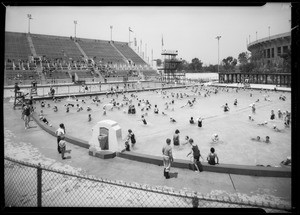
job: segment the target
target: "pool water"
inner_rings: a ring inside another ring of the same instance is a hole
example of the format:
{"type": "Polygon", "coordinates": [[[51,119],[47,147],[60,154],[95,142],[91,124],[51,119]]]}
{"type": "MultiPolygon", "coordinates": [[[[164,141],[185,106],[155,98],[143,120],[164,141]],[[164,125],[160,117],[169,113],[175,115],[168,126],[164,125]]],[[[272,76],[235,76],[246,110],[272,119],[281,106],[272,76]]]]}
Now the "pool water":
{"type": "MultiPolygon", "coordinates": [[[[161,91],[148,91],[136,93],[137,98],[131,97],[131,93],[125,93],[126,97],[131,99],[136,108],[136,114],[128,114],[128,105],[119,109],[107,110],[107,114],[103,116],[103,105],[108,103],[113,99],[120,103],[124,100],[122,95],[112,97],[103,95],[98,96],[102,101],[97,107],[90,96],[78,97],[78,101],[72,98],[64,99],[54,104],[53,100],[45,100],[46,104],[50,103],[50,108],[46,106],[43,110],[46,117],[55,128],[61,123],[65,124],[67,133],[75,137],[89,141],[92,134],[92,128],[98,121],[109,119],[118,122],[122,129],[122,138],[126,137],[128,129],[132,129],[135,134],[137,142],[133,151],[140,153],[161,156],[161,150],[167,138],[171,138],[177,128],[180,132],[181,147],[173,149],[174,158],[190,160],[186,155],[190,150],[190,144],[183,145],[185,136],[189,135],[199,147],[202,156],[206,159],[211,147],[214,147],[221,163],[248,165],[265,165],[278,166],[281,161],[291,154],[291,128],[285,128],[283,119],[278,119],[277,114],[278,109],[291,112],[291,95],[287,92],[262,91],[249,89],[243,90],[229,89],[219,87],[217,95],[211,92],[210,96],[204,97],[206,90],[213,91],[217,87],[199,87],[195,94],[196,87],[191,87],[179,89],[173,89],[161,91]],[[137,100],[148,100],[153,107],[148,111],[142,111],[137,100]],[[70,107],[70,112],[66,114],[66,109],[64,105],[70,103],[83,106],[83,111],[77,112],[77,108],[70,107]],[[203,118],[203,125],[200,129],[196,123],[192,125],[189,122],[190,117],[194,117],[195,122],[199,116],[203,118]],[[269,135],[271,143],[252,141],[257,135],[264,139],[269,135]],[[214,133],[219,135],[220,141],[214,144],[211,139],[214,133]],[[149,124],[144,125],[141,120],[141,114],[149,113],[145,118],[149,124]],[[222,107],[227,102],[231,110],[225,113],[222,107]],[[192,107],[188,105],[184,106],[188,100],[192,101],[196,97],[196,101],[192,107]],[[276,116],[275,120],[270,120],[271,109],[275,111],[276,116]],[[249,105],[253,103],[256,107],[256,113],[252,115],[252,110],[249,105]],[[159,114],[153,114],[154,104],[158,106],[159,114]],[[169,108],[165,109],[165,102],[170,103],[174,98],[174,104],[169,104],[169,108]],[[286,101],[279,100],[279,95],[286,95],[286,101]],[[183,93],[183,98],[176,98],[176,93],[183,93]],[[52,108],[56,104],[59,112],[54,112],[52,108]],[[265,121],[269,122],[264,126],[256,125],[265,121]],[[92,115],[92,121],[88,122],[88,114],[92,115]],[[280,132],[273,130],[273,125],[277,126],[280,132]],[[170,117],[176,119],[175,123],[170,122],[170,117]],[[89,112],[85,109],[89,106],[93,109],[89,112]],[[233,105],[235,98],[238,102],[237,106],[233,105]],[[248,119],[249,114],[253,117],[254,121],[248,119]],[[267,96],[270,101],[263,100],[267,96]],[[175,93],[175,98],[170,94],[175,93]],[[82,102],[83,98],[86,103],[82,102]]],[[[40,101],[36,102],[36,112],[41,112],[40,101]]]]}

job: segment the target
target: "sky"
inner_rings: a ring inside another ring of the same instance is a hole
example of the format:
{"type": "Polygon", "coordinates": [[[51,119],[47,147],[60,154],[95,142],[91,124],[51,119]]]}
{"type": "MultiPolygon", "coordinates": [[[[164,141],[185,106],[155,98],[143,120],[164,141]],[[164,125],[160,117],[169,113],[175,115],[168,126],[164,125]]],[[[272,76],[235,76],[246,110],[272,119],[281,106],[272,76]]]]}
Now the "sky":
{"type": "MultiPolygon", "coordinates": [[[[145,52],[145,56],[151,61],[153,52],[153,59],[161,59],[162,39],[164,44],[163,49],[172,50],[178,50],[178,57],[190,62],[193,58],[197,58],[202,61],[204,65],[214,64],[218,64],[218,43],[217,36],[221,36],[219,43],[219,57],[220,61],[229,56],[238,58],[239,53],[247,51],[247,42],[253,42],[257,39],[268,37],[270,28],[270,36],[290,31],[291,27],[291,10],[290,3],[267,3],[266,5],[258,7],[234,7],[230,6],[226,7],[200,7],[195,6],[189,7],[171,7],[167,6],[147,7],[128,6],[116,7],[101,6],[97,7],[81,7],[71,6],[67,7],[33,6],[6,6],[6,22],[5,31],[28,33],[28,21],[27,14],[31,14],[32,18],[30,21],[30,32],[34,34],[41,34],[74,37],[75,33],[75,27],[74,20],[77,20],[76,31],[76,36],[82,38],[110,40],[111,36],[111,31],[110,26],[113,26],[112,31],[112,40],[117,41],[128,42],[130,34],[130,40],[137,39],[137,46],[145,52]],[[129,33],[129,26],[133,32],[129,33]]],[[[137,51],[137,47],[132,47],[137,51]]]]}

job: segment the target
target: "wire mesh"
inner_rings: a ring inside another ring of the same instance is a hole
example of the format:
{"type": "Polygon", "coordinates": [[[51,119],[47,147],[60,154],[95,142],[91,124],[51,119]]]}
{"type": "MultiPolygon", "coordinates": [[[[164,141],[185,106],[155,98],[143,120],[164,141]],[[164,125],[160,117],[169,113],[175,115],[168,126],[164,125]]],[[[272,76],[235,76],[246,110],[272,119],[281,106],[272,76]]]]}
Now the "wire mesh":
{"type": "Polygon", "coordinates": [[[150,186],[145,184],[129,183],[122,181],[113,181],[92,176],[85,176],[27,163],[5,157],[5,206],[22,207],[34,207],[39,206],[37,202],[40,200],[42,207],[145,207],[149,208],[154,207],[172,207],[189,208],[193,207],[200,208],[263,208],[266,212],[277,213],[287,212],[291,209],[289,206],[272,204],[261,202],[256,202],[246,201],[235,198],[213,195],[208,196],[201,194],[188,192],[183,190],[177,191],[167,187],[161,186],[150,186]],[[38,196],[38,187],[42,188],[38,196]],[[39,173],[41,173],[41,177],[38,177],[39,173]]]}
{"type": "Polygon", "coordinates": [[[5,197],[5,205],[9,207],[37,207],[37,178],[36,174],[37,170],[36,168],[30,167],[6,160],[5,159],[4,166],[4,179],[5,185],[4,189],[5,197]]]}

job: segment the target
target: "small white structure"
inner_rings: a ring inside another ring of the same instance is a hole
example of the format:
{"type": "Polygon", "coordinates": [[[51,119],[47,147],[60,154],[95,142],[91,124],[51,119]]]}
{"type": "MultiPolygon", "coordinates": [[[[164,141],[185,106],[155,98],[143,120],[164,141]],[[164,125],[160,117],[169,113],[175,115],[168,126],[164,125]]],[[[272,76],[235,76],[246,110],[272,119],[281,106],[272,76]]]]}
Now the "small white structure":
{"type": "Polygon", "coordinates": [[[111,153],[120,152],[122,149],[122,133],[121,128],[118,124],[117,122],[110,120],[102,120],[104,121],[99,121],[92,129],[92,137],[89,141],[89,145],[90,145],[89,151],[93,154],[94,157],[97,152],[113,152],[111,153]],[[101,143],[101,140],[107,140],[106,144],[101,143]],[[105,149],[102,148],[107,148],[105,149]]]}

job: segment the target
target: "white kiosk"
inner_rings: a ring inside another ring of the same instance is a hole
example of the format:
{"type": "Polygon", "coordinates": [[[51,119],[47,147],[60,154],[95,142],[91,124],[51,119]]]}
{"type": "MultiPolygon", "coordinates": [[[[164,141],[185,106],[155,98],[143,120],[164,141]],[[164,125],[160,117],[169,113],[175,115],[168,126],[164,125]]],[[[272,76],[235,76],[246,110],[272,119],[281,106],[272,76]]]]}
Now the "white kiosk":
{"type": "Polygon", "coordinates": [[[89,155],[102,158],[104,159],[111,158],[115,157],[117,152],[119,152],[124,148],[124,144],[122,142],[122,133],[121,128],[118,124],[117,122],[110,120],[102,120],[104,121],[99,121],[92,129],[92,137],[89,141],[89,155]]]}

